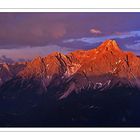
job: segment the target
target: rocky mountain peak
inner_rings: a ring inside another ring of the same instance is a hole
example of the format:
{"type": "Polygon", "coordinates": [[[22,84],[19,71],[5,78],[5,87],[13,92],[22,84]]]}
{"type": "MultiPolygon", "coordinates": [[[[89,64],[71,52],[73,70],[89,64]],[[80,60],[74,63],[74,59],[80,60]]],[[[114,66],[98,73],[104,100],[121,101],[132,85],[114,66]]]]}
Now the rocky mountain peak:
{"type": "Polygon", "coordinates": [[[119,52],[117,51],[121,52],[121,50],[116,41],[114,40],[107,40],[101,44],[97,49],[97,50],[104,51],[116,51],[119,52]]]}

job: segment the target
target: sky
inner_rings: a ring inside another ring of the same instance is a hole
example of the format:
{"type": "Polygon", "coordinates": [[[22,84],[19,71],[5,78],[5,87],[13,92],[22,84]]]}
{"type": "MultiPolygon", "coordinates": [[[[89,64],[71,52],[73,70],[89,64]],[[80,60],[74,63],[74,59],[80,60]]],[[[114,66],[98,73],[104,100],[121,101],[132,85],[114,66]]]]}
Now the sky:
{"type": "Polygon", "coordinates": [[[61,52],[65,54],[78,49],[84,49],[84,50],[96,48],[99,45],[104,41],[108,39],[115,39],[118,43],[121,48],[126,51],[131,51],[140,56],[140,13],[106,13],[98,12],[100,13],[91,12],[93,13],[63,13],[18,13],[0,13],[0,59],[7,60],[11,62],[15,61],[19,61],[30,60],[38,56],[45,56],[52,52],[57,51],[61,52]]]}

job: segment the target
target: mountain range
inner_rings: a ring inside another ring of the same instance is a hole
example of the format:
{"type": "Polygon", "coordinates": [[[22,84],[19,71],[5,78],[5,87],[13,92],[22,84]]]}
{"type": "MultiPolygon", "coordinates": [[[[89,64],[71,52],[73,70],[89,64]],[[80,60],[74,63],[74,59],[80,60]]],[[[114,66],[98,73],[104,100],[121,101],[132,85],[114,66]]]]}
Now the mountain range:
{"type": "Polygon", "coordinates": [[[31,61],[25,62],[19,62],[10,64],[4,63],[0,63],[0,126],[56,126],[81,126],[86,127],[107,126],[140,126],[140,97],[139,93],[140,89],[140,58],[133,53],[123,51],[118,45],[115,40],[107,40],[96,48],[89,50],[78,50],[65,55],[58,52],[54,52],[45,57],[37,57],[31,61]]]}

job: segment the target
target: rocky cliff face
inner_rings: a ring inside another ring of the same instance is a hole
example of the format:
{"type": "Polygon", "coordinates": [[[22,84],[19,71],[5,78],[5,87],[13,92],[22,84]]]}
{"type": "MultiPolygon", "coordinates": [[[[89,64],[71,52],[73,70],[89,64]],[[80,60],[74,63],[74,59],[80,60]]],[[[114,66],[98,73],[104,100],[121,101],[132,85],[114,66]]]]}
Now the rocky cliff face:
{"type": "MultiPolygon", "coordinates": [[[[117,43],[113,40],[107,40],[97,48],[92,50],[86,51],[85,52],[86,55],[83,55],[83,58],[80,58],[79,61],[82,60],[82,61],[79,68],[74,75],[71,75],[71,82],[69,82],[69,88],[61,98],[64,97],[74,90],[74,91],[79,92],[79,90],[87,89],[98,90],[104,90],[109,88],[113,88],[115,86],[126,86],[135,87],[139,88],[140,68],[140,59],[132,53],[130,52],[124,52],[118,47],[117,43]]],[[[75,57],[77,58],[77,56],[75,53],[75,57]]]]}
{"type": "Polygon", "coordinates": [[[22,70],[24,70],[22,69],[26,66],[26,62],[22,62],[24,63],[16,63],[12,64],[2,63],[0,65],[0,86],[7,81],[12,79],[15,78],[18,73],[22,70]]]}
{"type": "MultiPolygon", "coordinates": [[[[38,81],[45,91],[51,87],[62,87],[62,85],[65,85],[62,90],[60,95],[61,95],[60,99],[66,97],[73,92],[79,92],[82,90],[90,89],[95,90],[105,90],[109,88],[113,88],[115,86],[126,86],[135,87],[139,88],[140,66],[140,59],[131,52],[123,52],[119,47],[115,40],[107,40],[95,49],[89,50],[88,51],[80,50],[70,53],[66,55],[60,54],[62,53],[55,52],[43,58],[39,57],[35,58],[33,61],[29,62],[16,72],[16,76],[21,78],[19,80],[27,81],[31,80],[38,81]]],[[[10,71],[7,75],[10,80],[13,75],[10,71]]]]}
{"type": "Polygon", "coordinates": [[[140,96],[139,94],[140,88],[140,58],[130,52],[125,52],[121,50],[115,40],[107,40],[95,49],[87,50],[78,50],[65,55],[58,52],[55,52],[45,57],[38,57],[29,62],[12,64],[1,64],[0,78],[0,113],[3,114],[0,118],[0,126],[5,119],[9,117],[6,113],[10,114],[10,118],[4,124],[8,122],[17,123],[17,119],[21,123],[24,119],[24,123],[28,120],[32,125],[35,121],[45,120],[40,123],[46,126],[53,120],[52,124],[56,121],[57,123],[61,122],[79,124],[79,121],[85,122],[89,125],[89,121],[91,126],[106,123],[106,125],[118,122],[121,124],[131,121],[135,122],[139,121],[139,118],[135,118],[133,114],[140,117],[140,114],[138,109],[140,96]],[[109,116],[111,111],[111,117],[109,116]]]}
{"type": "Polygon", "coordinates": [[[112,88],[117,85],[118,86],[124,85],[134,87],[139,87],[140,69],[140,59],[131,52],[125,52],[121,50],[115,40],[107,40],[100,45],[96,48],[88,51],[80,50],[64,55],[58,52],[55,52],[43,58],[39,56],[30,62],[18,64],[18,63],[11,65],[5,64],[1,64],[1,71],[0,76],[1,80],[1,84],[7,81],[16,77],[20,78],[21,81],[31,81],[31,79],[38,81],[45,91],[50,87],[57,87],[65,85],[65,89],[64,87],[60,99],[68,96],[72,92],[79,92],[84,89],[100,90],[104,90],[110,88],[112,88]]]}

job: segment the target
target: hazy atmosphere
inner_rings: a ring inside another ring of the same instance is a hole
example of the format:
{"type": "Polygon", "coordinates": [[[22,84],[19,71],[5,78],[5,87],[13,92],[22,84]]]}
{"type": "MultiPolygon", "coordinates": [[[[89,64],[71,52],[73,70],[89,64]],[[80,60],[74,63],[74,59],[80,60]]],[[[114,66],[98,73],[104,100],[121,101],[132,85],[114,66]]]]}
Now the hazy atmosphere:
{"type": "Polygon", "coordinates": [[[108,39],[115,39],[123,50],[128,50],[133,52],[139,55],[140,53],[140,13],[0,13],[0,55],[1,59],[5,59],[11,61],[21,61],[31,59],[37,56],[44,56],[52,52],[57,51],[64,53],[67,53],[74,50],[81,49],[91,49],[98,46],[102,42],[108,39]]]}

